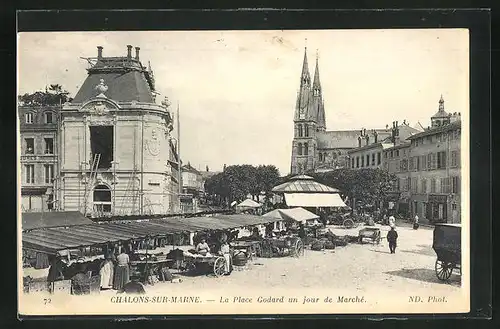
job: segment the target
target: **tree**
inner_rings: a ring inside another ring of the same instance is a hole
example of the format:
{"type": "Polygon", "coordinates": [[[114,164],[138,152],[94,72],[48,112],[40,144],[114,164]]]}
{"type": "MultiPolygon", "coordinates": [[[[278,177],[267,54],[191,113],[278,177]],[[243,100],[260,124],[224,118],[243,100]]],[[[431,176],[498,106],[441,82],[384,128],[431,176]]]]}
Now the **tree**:
{"type": "Polygon", "coordinates": [[[366,204],[376,204],[384,199],[392,187],[397,178],[395,175],[380,169],[362,169],[358,170],[343,168],[328,172],[315,174],[313,175],[317,181],[329,186],[339,189],[344,196],[348,196],[351,200],[355,199],[366,204]]]}
{"type": "Polygon", "coordinates": [[[63,104],[73,99],[69,97],[69,92],[66,91],[61,85],[57,84],[51,84],[50,86],[46,87],[45,91],[37,91],[33,93],[27,93],[18,96],[18,100],[22,105],[41,106],[51,106],[63,104]]]}

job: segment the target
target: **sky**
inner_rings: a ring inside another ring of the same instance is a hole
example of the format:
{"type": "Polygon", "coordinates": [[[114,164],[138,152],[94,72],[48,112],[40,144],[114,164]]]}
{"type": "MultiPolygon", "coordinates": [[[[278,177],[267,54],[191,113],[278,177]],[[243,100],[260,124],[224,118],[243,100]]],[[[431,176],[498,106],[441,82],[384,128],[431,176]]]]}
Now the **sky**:
{"type": "Polygon", "coordinates": [[[325,109],[327,130],[383,128],[393,122],[406,120],[412,126],[419,122],[425,127],[430,125],[430,116],[437,112],[440,95],[445,99],[445,111],[469,113],[469,31],[462,29],[427,29],[401,30],[385,30],[218,31],[68,32],[18,33],[18,94],[43,90],[47,84],[60,84],[74,96],[86,78],[88,63],[83,57],[97,57],[97,46],[103,46],[103,56],[126,56],[128,44],[141,48],[140,58],[144,66],[149,60],[155,76],[158,104],[166,95],[175,107],[179,103],[180,112],[181,156],[184,162],[202,170],[221,170],[224,164],[274,164],[283,176],[290,172],[291,146],[293,135],[293,119],[305,47],[307,51],[311,79],[314,74],[316,55],[318,59],[325,109]]]}

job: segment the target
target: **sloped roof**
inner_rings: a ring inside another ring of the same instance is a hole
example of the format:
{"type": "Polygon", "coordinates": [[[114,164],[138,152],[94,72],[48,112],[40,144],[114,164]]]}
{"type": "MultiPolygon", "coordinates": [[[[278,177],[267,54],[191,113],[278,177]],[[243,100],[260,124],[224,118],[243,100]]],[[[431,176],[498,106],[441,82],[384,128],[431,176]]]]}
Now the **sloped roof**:
{"type": "Polygon", "coordinates": [[[55,211],[53,212],[27,212],[22,214],[22,230],[30,230],[43,228],[58,227],[64,227],[80,225],[91,224],[94,222],[86,217],[81,213],[77,211],[69,211],[65,212],[59,211],[55,211]]]}
{"type": "Polygon", "coordinates": [[[448,131],[462,127],[461,126],[461,120],[459,120],[454,122],[437,127],[425,130],[425,131],[415,134],[407,138],[407,139],[411,140],[416,138],[437,134],[439,133],[448,131]]]}
{"type": "Polygon", "coordinates": [[[237,207],[254,208],[262,207],[261,206],[261,204],[250,199],[247,199],[237,205],[237,207]]]}
{"type": "Polygon", "coordinates": [[[186,165],[182,166],[182,170],[187,172],[191,172],[196,174],[200,174],[200,172],[195,168],[190,165],[190,163],[189,163],[186,165]]]}
{"type": "Polygon", "coordinates": [[[280,193],[339,193],[339,190],[317,182],[311,177],[304,175],[292,177],[289,181],[274,187],[271,192],[280,193]]]}
{"type": "Polygon", "coordinates": [[[153,95],[146,79],[143,73],[136,70],[125,72],[100,72],[90,73],[73,99],[72,103],[82,103],[98,95],[100,93],[94,88],[99,84],[101,79],[103,79],[106,86],[108,86],[108,90],[104,94],[108,98],[118,102],[128,102],[135,101],[149,103],[154,103],[153,99],[153,95]]]}

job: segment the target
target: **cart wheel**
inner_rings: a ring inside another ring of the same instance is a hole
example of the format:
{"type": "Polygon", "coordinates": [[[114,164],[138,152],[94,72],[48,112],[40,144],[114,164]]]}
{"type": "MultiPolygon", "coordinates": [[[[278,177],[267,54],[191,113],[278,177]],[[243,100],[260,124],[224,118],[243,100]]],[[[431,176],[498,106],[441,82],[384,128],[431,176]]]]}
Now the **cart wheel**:
{"type": "Polygon", "coordinates": [[[452,273],[454,265],[451,263],[443,262],[445,261],[436,260],[435,267],[436,274],[438,279],[442,281],[445,281],[449,279],[452,273]]]}
{"type": "Polygon", "coordinates": [[[354,226],[354,221],[350,219],[346,219],[343,223],[343,226],[348,229],[353,228],[354,226]]]}
{"type": "Polygon", "coordinates": [[[294,257],[299,257],[303,255],[304,255],[304,245],[303,243],[300,239],[296,241],[295,248],[294,248],[295,250],[294,257]]]}
{"type": "Polygon", "coordinates": [[[213,271],[216,276],[219,277],[225,274],[226,261],[224,257],[218,257],[215,261],[213,267],[213,271]]]}

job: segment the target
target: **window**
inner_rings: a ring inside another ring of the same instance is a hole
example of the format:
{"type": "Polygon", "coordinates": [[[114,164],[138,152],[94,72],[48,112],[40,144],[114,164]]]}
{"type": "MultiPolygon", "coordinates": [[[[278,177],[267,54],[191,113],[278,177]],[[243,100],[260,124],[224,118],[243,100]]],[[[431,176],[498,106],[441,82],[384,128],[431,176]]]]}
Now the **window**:
{"type": "Polygon", "coordinates": [[[307,125],[305,125],[305,136],[308,137],[309,135],[309,126],[307,125]]]}
{"type": "Polygon", "coordinates": [[[366,166],[368,167],[370,163],[370,158],[368,154],[366,156],[366,166]]]}
{"type": "Polygon", "coordinates": [[[54,147],[53,138],[44,138],[45,146],[44,154],[54,154],[54,147]]]}
{"type": "Polygon", "coordinates": [[[430,192],[432,193],[436,193],[436,180],[437,179],[433,178],[431,180],[431,190],[430,192]]]}
{"type": "Polygon", "coordinates": [[[427,159],[425,155],[421,156],[420,157],[420,170],[426,170],[427,166],[427,159]]]}
{"type": "Polygon", "coordinates": [[[421,157],[417,156],[414,158],[416,163],[415,166],[416,171],[420,171],[421,167],[420,169],[420,158],[421,157]]]}
{"type": "Polygon", "coordinates": [[[361,156],[361,167],[364,167],[364,158],[365,160],[364,156],[361,156]]]}
{"type": "Polygon", "coordinates": [[[303,151],[302,148],[302,143],[298,143],[298,155],[302,155],[303,151]]]}
{"type": "Polygon", "coordinates": [[[410,157],[409,160],[409,170],[412,171],[414,170],[414,164],[413,157],[410,157]]]}
{"type": "Polygon", "coordinates": [[[400,161],[400,171],[404,172],[408,170],[408,160],[404,159],[400,161]]]}
{"type": "Polygon", "coordinates": [[[360,166],[359,161],[359,156],[357,156],[356,159],[356,168],[359,168],[359,164],[360,166]]]}
{"type": "Polygon", "coordinates": [[[308,143],[304,143],[304,155],[308,155],[308,143]]]}
{"type": "Polygon", "coordinates": [[[25,114],[25,123],[29,124],[33,124],[33,122],[34,114],[31,112],[29,112],[25,114]]]}
{"type": "Polygon", "coordinates": [[[372,166],[375,166],[375,153],[373,153],[372,156],[372,166]]]}
{"type": "Polygon", "coordinates": [[[377,154],[377,165],[380,165],[381,163],[381,154],[379,151],[377,154]]]}
{"type": "Polygon", "coordinates": [[[446,178],[441,178],[441,193],[450,193],[450,178],[448,177],[446,178]]]}
{"type": "Polygon", "coordinates": [[[399,157],[399,150],[396,150],[396,157],[399,157]]]}
{"type": "Polygon", "coordinates": [[[421,193],[423,194],[427,193],[427,181],[425,178],[421,180],[421,193]]]}
{"type": "Polygon", "coordinates": [[[393,158],[393,151],[391,151],[390,154],[390,158],[393,158]]]}
{"type": "Polygon", "coordinates": [[[99,185],[95,187],[93,195],[94,207],[94,212],[99,213],[110,213],[111,211],[111,192],[109,188],[105,185],[99,185]]]}
{"type": "Polygon", "coordinates": [[[321,163],[323,159],[322,158],[322,153],[319,153],[319,160],[321,163]]]}
{"type": "Polygon", "coordinates": [[[25,174],[26,174],[25,178],[25,182],[28,184],[34,184],[35,180],[34,179],[34,165],[32,164],[28,165],[25,165],[25,174]]]}
{"type": "Polygon", "coordinates": [[[459,151],[452,151],[451,154],[451,167],[458,167],[460,160],[459,151]]]}
{"type": "Polygon", "coordinates": [[[418,189],[417,191],[418,186],[417,185],[418,181],[417,179],[413,179],[412,181],[411,179],[411,193],[418,193],[418,189]]]}
{"type": "Polygon", "coordinates": [[[113,126],[90,126],[90,142],[91,146],[92,158],[93,158],[100,153],[100,159],[98,163],[98,169],[107,169],[111,168],[112,163],[114,154],[113,155],[114,147],[114,137],[113,135],[114,131],[113,126]]]}
{"type": "Polygon", "coordinates": [[[353,157],[351,160],[351,168],[355,168],[355,160],[353,157]]]}
{"type": "Polygon", "coordinates": [[[453,176],[455,177],[451,177],[451,192],[456,194],[460,194],[460,177],[458,176],[453,176]]]}
{"type": "Polygon", "coordinates": [[[303,127],[300,123],[298,126],[298,137],[303,137],[303,127]]]}
{"type": "Polygon", "coordinates": [[[51,112],[45,112],[45,123],[48,124],[52,124],[53,122],[53,113],[51,112]]]}
{"type": "Polygon", "coordinates": [[[411,187],[411,178],[407,178],[406,187],[405,191],[410,191],[411,187]]]}
{"type": "Polygon", "coordinates": [[[396,179],[396,187],[395,191],[400,191],[401,186],[400,181],[400,179],[396,179]]]}
{"type": "Polygon", "coordinates": [[[45,183],[49,184],[53,182],[54,176],[54,165],[45,165],[45,183]]]}
{"type": "Polygon", "coordinates": [[[444,151],[437,153],[437,168],[440,169],[446,168],[446,152],[444,151]]]}
{"type": "Polygon", "coordinates": [[[34,138],[25,138],[25,154],[34,154],[34,138]]]}

